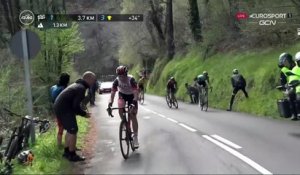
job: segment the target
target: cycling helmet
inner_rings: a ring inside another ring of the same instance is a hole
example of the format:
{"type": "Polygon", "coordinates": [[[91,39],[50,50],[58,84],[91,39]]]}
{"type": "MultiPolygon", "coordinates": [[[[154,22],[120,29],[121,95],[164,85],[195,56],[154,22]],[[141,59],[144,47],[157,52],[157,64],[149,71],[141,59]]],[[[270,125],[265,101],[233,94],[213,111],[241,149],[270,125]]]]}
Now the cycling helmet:
{"type": "Polygon", "coordinates": [[[291,55],[288,53],[283,53],[279,56],[279,60],[278,64],[280,67],[284,66],[284,62],[287,60],[290,64],[291,63],[293,62],[292,55],[291,55]]]}
{"type": "Polygon", "coordinates": [[[17,158],[19,163],[23,164],[29,161],[32,161],[34,155],[33,154],[31,150],[25,150],[27,151],[22,151],[22,152],[18,154],[17,158]]]}
{"type": "Polygon", "coordinates": [[[207,71],[203,71],[203,75],[208,76],[208,72],[207,71]]]}
{"type": "Polygon", "coordinates": [[[128,68],[125,66],[119,66],[116,70],[116,74],[119,75],[127,75],[128,72],[128,68]]]}
{"type": "Polygon", "coordinates": [[[300,52],[297,52],[295,56],[295,61],[300,61],[300,52]]]}
{"type": "Polygon", "coordinates": [[[233,74],[238,74],[238,72],[239,74],[238,69],[233,69],[233,74]]]}
{"type": "Polygon", "coordinates": [[[170,80],[175,80],[175,78],[173,77],[171,77],[170,80]]]}

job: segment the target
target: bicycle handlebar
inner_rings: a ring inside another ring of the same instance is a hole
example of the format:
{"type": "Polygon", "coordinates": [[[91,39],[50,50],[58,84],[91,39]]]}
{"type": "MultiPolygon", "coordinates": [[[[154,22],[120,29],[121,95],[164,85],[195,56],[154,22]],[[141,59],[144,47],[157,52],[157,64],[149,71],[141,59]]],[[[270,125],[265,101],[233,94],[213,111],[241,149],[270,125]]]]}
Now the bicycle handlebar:
{"type": "MultiPolygon", "coordinates": [[[[114,110],[125,109],[131,109],[135,107],[135,105],[133,104],[129,105],[131,106],[127,106],[123,108],[116,107],[112,108],[113,107],[109,107],[105,110],[107,110],[108,114],[110,117],[115,117],[112,115],[112,111],[114,110]]],[[[126,110],[125,112],[127,112],[126,110]]]]}
{"type": "Polygon", "coordinates": [[[292,84],[293,85],[290,84],[288,85],[284,85],[276,86],[276,89],[280,90],[284,90],[296,87],[298,85],[292,84]]]}

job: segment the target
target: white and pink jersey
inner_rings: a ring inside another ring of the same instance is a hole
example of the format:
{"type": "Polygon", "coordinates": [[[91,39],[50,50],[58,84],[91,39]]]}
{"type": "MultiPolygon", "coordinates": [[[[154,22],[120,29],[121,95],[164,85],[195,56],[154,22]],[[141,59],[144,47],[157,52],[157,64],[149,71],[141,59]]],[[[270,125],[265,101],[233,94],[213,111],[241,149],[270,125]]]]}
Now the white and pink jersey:
{"type": "Polygon", "coordinates": [[[114,80],[112,88],[112,91],[118,91],[122,93],[123,94],[129,95],[134,94],[134,91],[137,90],[137,84],[135,80],[132,75],[127,75],[129,76],[119,76],[114,80]]]}

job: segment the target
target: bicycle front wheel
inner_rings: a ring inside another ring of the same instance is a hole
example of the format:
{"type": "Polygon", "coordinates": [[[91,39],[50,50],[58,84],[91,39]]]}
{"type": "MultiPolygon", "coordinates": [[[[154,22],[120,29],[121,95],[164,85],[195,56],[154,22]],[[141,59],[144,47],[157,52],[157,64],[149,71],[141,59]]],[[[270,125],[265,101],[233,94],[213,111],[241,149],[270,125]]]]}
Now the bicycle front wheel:
{"type": "Polygon", "coordinates": [[[208,94],[205,94],[203,106],[203,108],[206,112],[208,109],[208,94]]]}
{"type": "Polygon", "coordinates": [[[143,91],[140,95],[140,104],[143,104],[144,102],[144,93],[143,91]]]}
{"type": "Polygon", "coordinates": [[[166,99],[167,105],[168,105],[170,109],[172,106],[170,99],[170,98],[167,94],[166,99]]]}
{"type": "Polygon", "coordinates": [[[126,123],[125,121],[121,121],[119,129],[119,135],[120,147],[123,158],[126,159],[129,157],[129,140],[130,138],[128,136],[128,132],[127,130],[126,123]]]}
{"type": "Polygon", "coordinates": [[[12,140],[11,144],[7,147],[7,153],[6,155],[7,159],[9,162],[13,159],[14,159],[17,153],[18,149],[18,138],[16,135],[12,140]]]}
{"type": "Polygon", "coordinates": [[[178,103],[176,99],[174,99],[173,102],[173,104],[176,109],[178,109],[178,103]]]}

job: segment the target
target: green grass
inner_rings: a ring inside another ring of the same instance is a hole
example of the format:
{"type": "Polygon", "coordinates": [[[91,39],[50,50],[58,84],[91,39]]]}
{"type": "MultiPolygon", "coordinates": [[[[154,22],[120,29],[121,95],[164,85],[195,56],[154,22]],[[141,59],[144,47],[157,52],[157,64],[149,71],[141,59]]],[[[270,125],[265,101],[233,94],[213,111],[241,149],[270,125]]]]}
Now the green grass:
{"type": "MultiPolygon", "coordinates": [[[[56,123],[53,123],[50,131],[37,137],[36,143],[31,149],[35,155],[33,163],[33,166],[21,165],[15,162],[14,170],[14,174],[54,174],[71,173],[71,163],[62,157],[63,149],[59,149],[56,143],[56,135],[57,131],[56,127],[56,123]]],[[[79,126],[78,141],[77,146],[81,148],[84,144],[84,138],[88,131],[89,125],[87,119],[81,117],[77,117],[78,125],[79,126]]]]}
{"type": "MultiPolygon", "coordinates": [[[[148,84],[148,92],[162,96],[165,95],[165,89],[166,83],[170,76],[174,76],[177,80],[179,89],[178,88],[177,97],[181,100],[188,101],[189,97],[186,93],[185,83],[193,84],[193,78],[205,70],[209,73],[211,83],[213,87],[213,92],[209,95],[210,106],[215,108],[226,109],[229,103],[232,91],[230,79],[233,69],[236,68],[243,74],[247,82],[247,88],[250,98],[246,100],[242,92],[238,93],[233,109],[237,111],[249,113],[261,116],[270,116],[276,118],[278,117],[276,102],[276,100],[282,97],[282,93],[275,89],[276,86],[279,82],[279,75],[280,71],[277,65],[279,55],[283,52],[288,52],[294,55],[298,50],[300,43],[292,47],[278,49],[266,49],[262,51],[236,52],[217,54],[203,61],[202,57],[202,53],[195,49],[193,50],[185,56],[177,56],[163,67],[157,65],[154,71],[151,84],[148,84]]],[[[162,63],[157,63],[158,65],[162,63]]]]}

